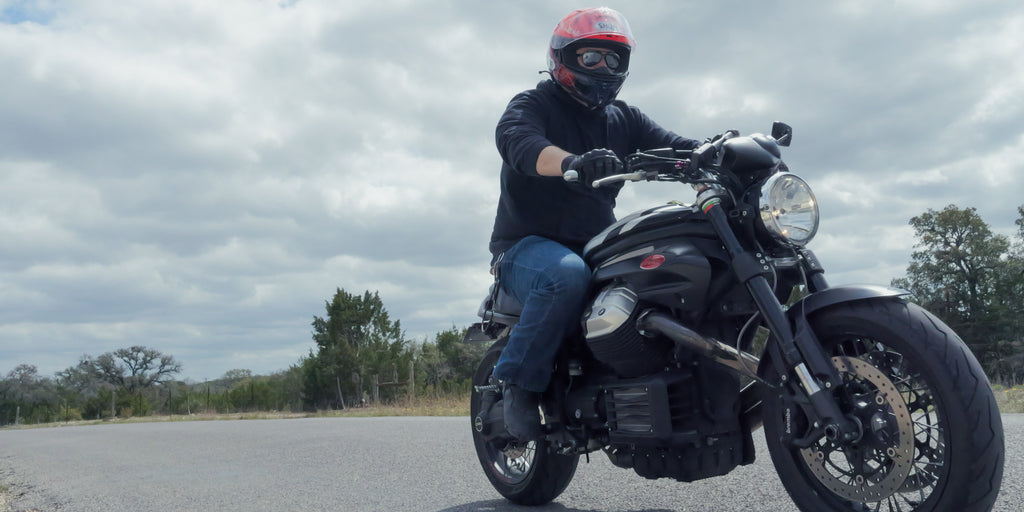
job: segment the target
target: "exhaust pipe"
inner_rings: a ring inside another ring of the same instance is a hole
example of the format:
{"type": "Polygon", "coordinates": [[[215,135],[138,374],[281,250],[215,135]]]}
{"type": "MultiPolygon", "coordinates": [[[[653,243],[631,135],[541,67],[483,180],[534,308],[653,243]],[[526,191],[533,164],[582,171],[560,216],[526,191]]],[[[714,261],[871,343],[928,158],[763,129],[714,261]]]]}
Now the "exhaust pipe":
{"type": "Polygon", "coordinates": [[[749,377],[755,381],[747,385],[741,392],[741,423],[747,431],[754,432],[762,426],[762,406],[761,391],[765,382],[756,374],[760,361],[756,356],[711,338],[704,337],[682,324],[672,317],[663,313],[649,311],[638,319],[637,324],[642,333],[650,333],[663,335],[674,342],[677,351],[684,349],[697,353],[742,375],[749,377]]]}
{"type": "Polygon", "coordinates": [[[755,356],[714,339],[702,336],[670,316],[659,312],[650,311],[644,314],[638,319],[637,323],[642,333],[652,333],[665,336],[674,342],[677,350],[684,349],[697,353],[752,379],[762,382],[757,373],[760,360],[755,356]]]}

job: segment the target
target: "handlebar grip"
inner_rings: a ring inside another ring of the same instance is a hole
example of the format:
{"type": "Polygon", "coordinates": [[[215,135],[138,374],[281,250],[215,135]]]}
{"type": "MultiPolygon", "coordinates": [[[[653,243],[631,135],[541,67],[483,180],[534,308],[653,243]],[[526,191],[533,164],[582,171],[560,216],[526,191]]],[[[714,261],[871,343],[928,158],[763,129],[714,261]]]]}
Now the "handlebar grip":
{"type": "Polygon", "coordinates": [[[563,179],[567,182],[578,182],[579,178],[579,173],[575,170],[567,170],[563,175],[563,179]]]}

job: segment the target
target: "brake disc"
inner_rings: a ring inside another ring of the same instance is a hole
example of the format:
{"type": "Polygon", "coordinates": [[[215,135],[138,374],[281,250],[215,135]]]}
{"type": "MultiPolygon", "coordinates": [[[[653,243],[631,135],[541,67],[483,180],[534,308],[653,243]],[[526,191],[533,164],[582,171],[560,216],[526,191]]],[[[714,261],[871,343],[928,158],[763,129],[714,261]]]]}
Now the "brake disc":
{"type": "MultiPolygon", "coordinates": [[[[872,394],[870,403],[860,402],[852,405],[861,409],[872,408],[874,413],[865,428],[864,437],[872,436],[873,446],[850,444],[834,444],[828,441],[801,450],[804,461],[817,479],[831,491],[840,497],[861,503],[882,501],[899,490],[912,470],[914,458],[914,430],[911,416],[905,401],[889,378],[869,362],[858,358],[836,356],[831,358],[847,385],[870,386],[874,391],[860,395],[863,399],[872,394]]],[[[863,443],[867,440],[862,438],[858,443],[863,443]]]]}

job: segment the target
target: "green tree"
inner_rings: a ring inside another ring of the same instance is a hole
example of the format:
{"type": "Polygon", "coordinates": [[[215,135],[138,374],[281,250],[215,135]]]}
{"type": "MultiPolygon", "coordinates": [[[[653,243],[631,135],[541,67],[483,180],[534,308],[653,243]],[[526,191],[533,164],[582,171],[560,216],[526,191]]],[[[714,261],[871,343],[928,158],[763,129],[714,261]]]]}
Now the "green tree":
{"type": "Polygon", "coordinates": [[[109,394],[114,389],[113,385],[104,382],[94,368],[92,357],[83,354],[77,365],[68,368],[55,374],[57,386],[70,404],[81,412],[85,418],[94,419],[102,417],[104,403],[109,410],[110,399],[109,394]],[[99,397],[101,391],[107,391],[108,393],[104,400],[99,397]]]}
{"type": "Polygon", "coordinates": [[[488,348],[486,344],[467,344],[463,342],[467,329],[453,328],[437,333],[433,342],[426,342],[419,348],[416,364],[417,385],[423,394],[434,394],[442,396],[468,390],[473,375],[479,362],[488,348]]]}
{"type": "Polygon", "coordinates": [[[1004,271],[997,283],[994,302],[994,314],[999,318],[1004,330],[1004,338],[1010,340],[1009,350],[1012,354],[1001,358],[996,365],[994,379],[1010,386],[1024,383],[1024,206],[1020,206],[1017,211],[1019,216],[1016,222],[1018,229],[1009,253],[1004,261],[1004,271]]]}
{"type": "Polygon", "coordinates": [[[157,389],[158,385],[168,383],[174,375],[180,373],[181,365],[170,355],[163,354],[157,350],[141,346],[133,346],[102,354],[95,358],[84,354],[77,365],[57,373],[57,381],[64,388],[75,390],[83,401],[82,408],[86,417],[101,417],[108,411],[114,416],[121,410],[126,415],[145,415],[151,413],[154,403],[167,398],[168,392],[157,389]],[[117,411],[110,411],[112,401],[117,411]]]}
{"type": "Polygon", "coordinates": [[[1010,346],[1005,318],[1000,309],[1000,292],[1004,291],[1001,279],[1006,273],[1010,244],[1005,236],[994,234],[973,208],[962,209],[950,204],[941,211],[930,210],[909,220],[917,240],[906,278],[893,280],[893,285],[909,290],[921,305],[939,316],[965,340],[987,370],[991,371],[995,363],[1010,352],[1010,346]]]}
{"type": "Polygon", "coordinates": [[[130,392],[151,387],[167,380],[174,375],[180,373],[181,365],[170,355],[165,355],[154,349],[141,346],[132,346],[101,355],[97,360],[97,364],[107,378],[109,382],[120,385],[130,392]]]}
{"type": "Polygon", "coordinates": [[[39,375],[36,366],[28,364],[20,364],[7,374],[6,378],[0,382],[0,424],[21,423],[39,423],[55,421],[60,418],[63,402],[53,382],[48,378],[39,375]]]}
{"type": "Polygon", "coordinates": [[[450,365],[444,358],[436,343],[428,343],[424,342],[419,348],[416,359],[415,373],[417,380],[417,389],[424,394],[436,394],[441,387],[443,382],[452,378],[454,374],[450,365]]]}
{"type": "Polygon", "coordinates": [[[313,338],[316,344],[316,352],[312,352],[303,362],[303,401],[308,408],[340,407],[345,403],[344,396],[350,402],[359,398],[374,374],[386,382],[393,375],[399,373],[398,368],[406,368],[412,359],[412,354],[398,320],[392,321],[378,293],[366,291],[363,295],[355,295],[338,288],[331,300],[325,303],[326,317],[313,316],[313,338]]]}

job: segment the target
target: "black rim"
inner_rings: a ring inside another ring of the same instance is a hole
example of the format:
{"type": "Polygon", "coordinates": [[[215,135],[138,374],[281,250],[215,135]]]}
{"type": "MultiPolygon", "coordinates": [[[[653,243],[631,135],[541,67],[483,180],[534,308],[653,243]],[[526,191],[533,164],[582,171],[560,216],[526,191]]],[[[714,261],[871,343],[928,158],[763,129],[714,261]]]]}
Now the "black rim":
{"type": "MultiPolygon", "coordinates": [[[[522,446],[508,445],[502,440],[489,441],[482,438],[475,428],[473,434],[478,449],[486,461],[486,468],[496,479],[510,486],[515,486],[527,481],[534,467],[537,450],[537,443],[533,440],[522,446]]],[[[474,390],[472,396],[471,413],[475,419],[480,409],[481,393],[474,390]]],[[[488,372],[476,381],[476,385],[483,385],[489,382],[493,368],[492,363],[488,372]]]]}
{"type": "Polygon", "coordinates": [[[506,451],[498,449],[496,445],[490,442],[483,441],[485,451],[490,464],[489,468],[493,475],[508,485],[513,486],[520,484],[527,480],[533,468],[536,452],[536,442],[531,441],[522,448],[513,448],[506,451]]]}

